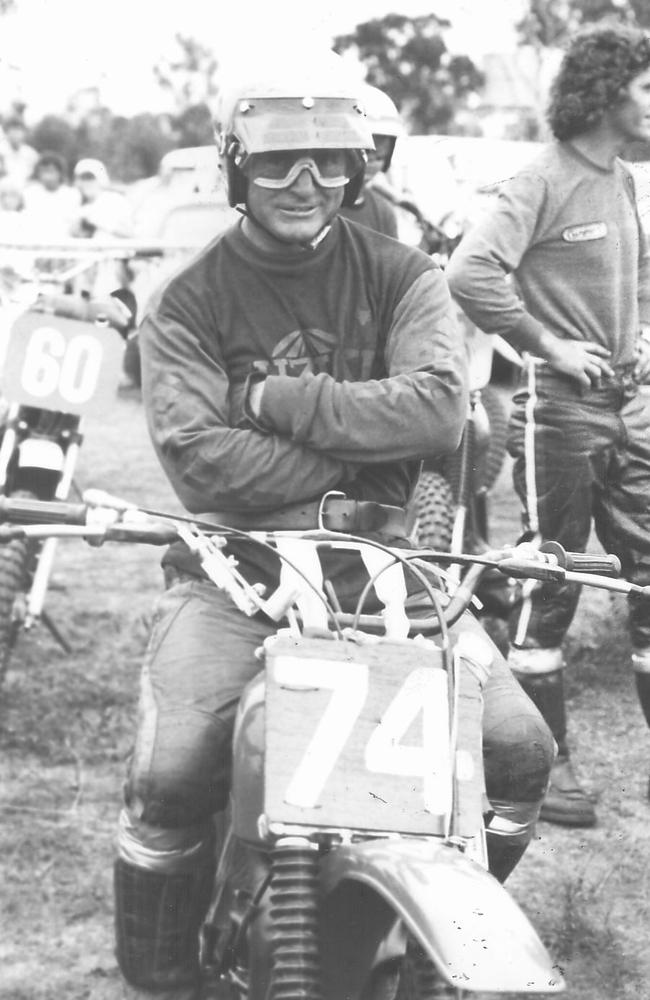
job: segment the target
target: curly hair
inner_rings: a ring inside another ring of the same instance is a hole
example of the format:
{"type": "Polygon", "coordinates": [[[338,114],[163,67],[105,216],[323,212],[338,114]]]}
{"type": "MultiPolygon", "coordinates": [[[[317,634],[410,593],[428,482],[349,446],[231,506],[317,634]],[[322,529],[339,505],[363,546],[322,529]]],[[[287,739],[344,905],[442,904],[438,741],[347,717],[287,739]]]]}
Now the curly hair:
{"type": "Polygon", "coordinates": [[[639,74],[650,68],[650,34],[641,30],[621,25],[608,24],[583,30],[574,37],[565,55],[552,87],[548,119],[553,134],[560,140],[566,140],[590,130],[599,124],[606,110],[625,100],[630,82],[639,74]]]}

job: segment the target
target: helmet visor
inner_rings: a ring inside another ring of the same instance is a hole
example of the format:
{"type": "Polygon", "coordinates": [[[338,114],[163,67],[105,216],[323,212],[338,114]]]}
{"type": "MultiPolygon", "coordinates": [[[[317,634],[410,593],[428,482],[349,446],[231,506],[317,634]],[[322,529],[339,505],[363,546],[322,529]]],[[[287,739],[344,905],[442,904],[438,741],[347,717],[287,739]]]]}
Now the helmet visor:
{"type": "Polygon", "coordinates": [[[240,167],[249,180],[260,187],[273,190],[289,188],[304,170],[309,171],[315,183],[324,188],[339,188],[345,186],[351,178],[361,170],[365,161],[365,155],[357,150],[333,149],[311,149],[307,150],[284,150],[253,154],[245,158],[240,167]]]}
{"type": "Polygon", "coordinates": [[[373,140],[369,125],[357,101],[347,99],[307,98],[252,98],[238,103],[229,122],[224,127],[225,133],[235,135],[242,151],[249,154],[281,150],[330,149],[373,149],[373,140]]]}

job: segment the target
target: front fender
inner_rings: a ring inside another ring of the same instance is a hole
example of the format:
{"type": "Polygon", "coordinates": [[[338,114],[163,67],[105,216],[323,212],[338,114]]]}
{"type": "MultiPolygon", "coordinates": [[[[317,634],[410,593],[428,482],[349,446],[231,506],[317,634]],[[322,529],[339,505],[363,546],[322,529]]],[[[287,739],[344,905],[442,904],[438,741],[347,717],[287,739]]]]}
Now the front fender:
{"type": "MultiPolygon", "coordinates": [[[[387,929],[391,926],[390,914],[396,915],[433,961],[450,984],[468,990],[499,992],[551,993],[564,990],[563,979],[529,921],[499,882],[481,867],[452,846],[414,839],[382,839],[341,847],[322,858],[323,915],[328,918],[328,899],[334,899],[353,884],[360,884],[366,908],[369,888],[375,894],[376,924],[387,929]]],[[[358,953],[361,959],[376,950],[376,939],[368,943],[364,922],[355,923],[353,913],[350,921],[327,929],[331,954],[337,954],[336,938],[338,934],[341,951],[355,953],[349,938],[351,933],[359,934],[358,953]]],[[[360,970],[350,970],[350,978],[356,984],[361,978],[360,970]]]]}

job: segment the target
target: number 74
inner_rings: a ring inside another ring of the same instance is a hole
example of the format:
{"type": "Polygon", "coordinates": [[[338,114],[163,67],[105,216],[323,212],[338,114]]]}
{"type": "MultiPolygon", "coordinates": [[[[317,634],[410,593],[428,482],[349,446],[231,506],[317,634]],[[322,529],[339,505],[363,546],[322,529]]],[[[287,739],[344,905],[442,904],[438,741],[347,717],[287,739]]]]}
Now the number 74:
{"type": "MultiPolygon", "coordinates": [[[[445,672],[435,667],[417,667],[409,672],[366,739],[362,764],[368,772],[421,778],[425,810],[434,813],[448,812],[451,798],[451,759],[447,697],[447,681],[445,672]],[[404,744],[403,738],[419,717],[419,744],[404,744]]],[[[340,661],[279,655],[273,659],[273,671],[276,682],[282,687],[298,691],[330,690],[332,695],[288,784],[284,798],[288,804],[306,808],[315,806],[367,703],[372,676],[366,663],[340,661]]]]}

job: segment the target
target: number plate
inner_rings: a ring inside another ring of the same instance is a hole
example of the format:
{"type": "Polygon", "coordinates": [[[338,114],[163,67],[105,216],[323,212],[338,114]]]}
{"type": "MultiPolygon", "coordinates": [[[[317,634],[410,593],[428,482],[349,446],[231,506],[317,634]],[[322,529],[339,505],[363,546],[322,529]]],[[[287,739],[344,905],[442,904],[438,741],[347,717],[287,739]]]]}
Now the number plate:
{"type": "Polygon", "coordinates": [[[281,640],[267,653],[265,761],[265,814],[270,822],[410,833],[443,834],[451,800],[451,776],[447,682],[439,650],[389,642],[364,646],[316,639],[281,640]]]}
{"type": "Polygon", "coordinates": [[[121,372],[124,343],[118,332],[109,327],[27,311],[15,321],[10,331],[2,376],[3,390],[9,401],[78,415],[105,412],[113,403],[121,372]]]}

